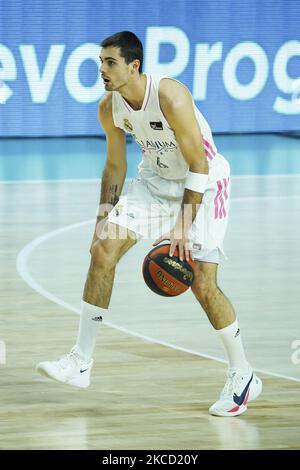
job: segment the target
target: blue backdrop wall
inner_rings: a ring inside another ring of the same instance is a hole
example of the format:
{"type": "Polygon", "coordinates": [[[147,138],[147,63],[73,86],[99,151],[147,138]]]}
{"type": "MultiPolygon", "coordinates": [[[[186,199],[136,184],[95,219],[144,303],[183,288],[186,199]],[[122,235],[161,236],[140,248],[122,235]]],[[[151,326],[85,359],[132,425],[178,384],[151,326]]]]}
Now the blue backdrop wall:
{"type": "Polygon", "coordinates": [[[197,105],[208,120],[214,132],[251,132],[300,130],[300,0],[184,0],[145,0],[76,1],[48,0],[0,0],[0,136],[80,135],[96,135],[102,132],[97,119],[97,104],[103,93],[103,88],[98,74],[100,41],[107,36],[120,30],[130,30],[136,33],[145,44],[145,72],[160,73],[174,77],[185,83],[192,92],[197,105]]]}

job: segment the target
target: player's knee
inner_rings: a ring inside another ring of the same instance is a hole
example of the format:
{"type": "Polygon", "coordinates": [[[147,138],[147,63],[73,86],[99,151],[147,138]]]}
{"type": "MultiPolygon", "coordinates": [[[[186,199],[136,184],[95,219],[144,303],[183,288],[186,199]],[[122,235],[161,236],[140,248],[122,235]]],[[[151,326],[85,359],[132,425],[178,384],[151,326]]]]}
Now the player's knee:
{"type": "Polygon", "coordinates": [[[116,264],[118,257],[118,253],[116,253],[106,245],[103,241],[100,240],[93,244],[93,245],[91,249],[91,254],[92,262],[95,266],[100,267],[113,268],[116,264]]]}
{"type": "Polygon", "coordinates": [[[202,303],[206,303],[208,302],[210,298],[214,296],[217,289],[217,286],[215,282],[210,279],[206,278],[204,274],[202,276],[194,280],[194,281],[191,287],[192,291],[197,299],[202,303]]]}

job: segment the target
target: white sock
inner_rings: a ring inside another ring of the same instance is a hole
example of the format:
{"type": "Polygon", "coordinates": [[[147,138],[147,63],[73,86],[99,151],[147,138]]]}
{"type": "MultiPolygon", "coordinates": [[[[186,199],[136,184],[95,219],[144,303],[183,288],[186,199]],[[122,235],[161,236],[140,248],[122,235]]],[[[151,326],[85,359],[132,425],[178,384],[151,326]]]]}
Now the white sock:
{"type": "Polygon", "coordinates": [[[79,328],[76,346],[80,348],[80,350],[85,358],[89,361],[90,360],[96,345],[97,331],[99,325],[102,321],[103,314],[106,310],[96,306],[88,303],[82,300],[81,305],[82,306],[80,318],[79,328]]]}
{"type": "Polygon", "coordinates": [[[222,329],[216,331],[223,344],[228,360],[230,368],[248,369],[249,365],[246,358],[242,342],[240,331],[237,320],[235,320],[232,324],[222,329]]]}

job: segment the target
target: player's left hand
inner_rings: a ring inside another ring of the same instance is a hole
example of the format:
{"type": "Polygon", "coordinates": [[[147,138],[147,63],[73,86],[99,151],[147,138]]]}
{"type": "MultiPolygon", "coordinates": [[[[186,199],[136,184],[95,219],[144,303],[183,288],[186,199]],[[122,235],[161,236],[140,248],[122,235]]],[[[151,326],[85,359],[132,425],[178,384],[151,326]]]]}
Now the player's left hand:
{"type": "Polygon", "coordinates": [[[191,258],[193,261],[192,245],[187,235],[185,234],[177,234],[175,229],[174,229],[164,234],[156,240],[153,244],[154,247],[164,240],[170,240],[170,247],[169,256],[172,257],[177,247],[178,247],[179,257],[181,261],[185,258],[188,262],[191,258]]]}

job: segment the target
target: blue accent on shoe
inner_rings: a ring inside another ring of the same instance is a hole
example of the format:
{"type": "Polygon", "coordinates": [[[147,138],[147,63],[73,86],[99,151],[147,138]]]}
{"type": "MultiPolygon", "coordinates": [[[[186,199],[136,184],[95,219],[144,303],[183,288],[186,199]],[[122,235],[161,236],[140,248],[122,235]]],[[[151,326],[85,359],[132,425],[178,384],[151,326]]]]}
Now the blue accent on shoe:
{"type": "Polygon", "coordinates": [[[244,401],[248,390],[250,386],[251,382],[253,378],[253,373],[251,377],[251,378],[244,389],[241,395],[239,397],[236,393],[235,395],[234,393],[233,400],[238,406],[241,406],[242,405],[244,401]]]}

